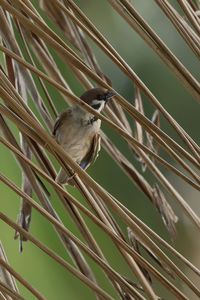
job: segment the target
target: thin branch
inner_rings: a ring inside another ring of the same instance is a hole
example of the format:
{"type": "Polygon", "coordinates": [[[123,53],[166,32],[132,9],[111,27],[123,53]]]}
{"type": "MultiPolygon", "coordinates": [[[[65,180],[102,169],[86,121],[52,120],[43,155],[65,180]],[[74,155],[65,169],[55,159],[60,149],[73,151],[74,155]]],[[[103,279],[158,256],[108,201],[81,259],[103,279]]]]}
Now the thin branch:
{"type": "MultiPolygon", "coordinates": [[[[106,270],[110,270],[107,265],[84,245],[76,238],[61,224],[46,211],[42,208],[28,196],[24,195],[24,196],[28,202],[44,216],[64,233],[70,236],[71,239],[75,242],[94,259],[97,263],[100,262],[102,267],[106,270]]],[[[160,280],[166,284],[175,295],[180,296],[180,291],[179,291],[160,274],[148,263],[135,251],[127,244],[122,241],[120,243],[120,239],[115,235],[113,235],[113,231],[108,230],[107,228],[107,232],[111,232],[110,233],[120,244],[127,252],[135,258],[137,258],[138,263],[142,265],[155,275],[160,280]]],[[[18,193],[19,193],[20,195],[25,194],[20,190],[4,176],[0,175],[2,181],[13,189],[18,193]]],[[[187,284],[192,287],[192,284],[187,278],[186,282],[188,282],[187,284]]],[[[197,294],[197,291],[195,287],[193,287],[193,291],[197,294]]],[[[105,227],[104,223],[100,226],[105,229],[105,227]]],[[[119,278],[115,276],[115,281],[119,278]]],[[[113,275],[113,269],[111,275],[114,276],[115,272],[113,275]]],[[[26,236],[31,234],[27,233],[26,232],[26,236]]],[[[95,221],[99,223],[98,219],[95,221]]],[[[71,197],[69,194],[68,198],[71,197]]],[[[18,226],[17,226],[14,222],[15,226],[20,227],[18,226]]],[[[120,279],[119,283],[121,281],[121,277],[120,279]]],[[[21,231],[25,230],[21,229],[21,231]]],[[[184,298],[182,299],[186,299],[188,298],[184,298]]],[[[1,212],[0,215],[1,217],[1,212]]],[[[125,290],[125,285],[124,288],[125,290]]]]}
{"type": "Polygon", "coordinates": [[[14,277],[25,287],[36,297],[40,300],[47,300],[47,298],[45,297],[39,292],[31,285],[18,273],[2,259],[0,257],[0,265],[10,274],[14,277]]]}
{"type": "Polygon", "coordinates": [[[5,215],[4,214],[0,212],[0,219],[2,220],[14,229],[18,231],[24,236],[38,247],[47,254],[55,260],[65,268],[71,273],[83,282],[89,287],[105,299],[110,300],[114,300],[114,298],[110,296],[84,275],[73,267],[62,258],[53,251],[38,240],[35,238],[29,233],[23,229],[5,215]]]}

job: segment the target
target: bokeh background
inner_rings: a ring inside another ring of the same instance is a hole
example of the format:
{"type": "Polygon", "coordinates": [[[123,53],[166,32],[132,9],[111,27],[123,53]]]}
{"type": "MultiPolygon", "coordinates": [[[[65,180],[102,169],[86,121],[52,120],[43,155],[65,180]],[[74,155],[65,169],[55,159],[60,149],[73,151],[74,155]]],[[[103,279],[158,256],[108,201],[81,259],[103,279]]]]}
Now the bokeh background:
{"type": "MultiPolygon", "coordinates": [[[[199,107],[197,103],[182,85],[138,35],[121,19],[105,0],[90,0],[80,1],[76,0],[77,4],[145,83],[169,112],[199,144],[199,107]]],[[[88,173],[149,226],[154,230],[194,263],[200,267],[199,257],[199,234],[177,204],[166,193],[166,196],[179,218],[177,226],[178,235],[176,241],[171,241],[170,237],[164,226],[160,216],[150,202],[128,179],[102,148],[98,161],[88,169],[88,173]]],[[[36,247],[29,242],[24,244],[23,254],[18,252],[18,241],[13,240],[14,232],[0,220],[0,237],[11,265],[34,286],[44,294],[48,300],[63,299],[94,299],[93,293],[66,270],[36,247]]],[[[153,1],[146,1],[134,0],[133,5],[171,50],[198,80],[199,78],[199,63],[190,50],[161,11],[153,1]]],[[[103,71],[112,81],[113,87],[129,101],[133,104],[133,83],[91,42],[92,47],[103,71]]],[[[30,232],[64,258],[71,262],[54,231],[45,219],[33,210],[30,232]]],[[[85,217],[86,221],[110,263],[122,274],[134,280],[123,260],[113,248],[109,239],[85,217]]],[[[21,173],[17,163],[10,152],[0,144],[0,164],[1,172],[7,176],[19,186],[21,185],[21,173]]],[[[18,214],[20,198],[0,181],[0,210],[15,220],[18,214]]],[[[184,198],[198,214],[200,206],[199,201],[199,195],[188,186],[161,166],[159,167],[184,198]]],[[[141,167],[129,150],[125,142],[109,128],[103,124],[103,128],[107,134],[123,153],[135,166],[141,173],[141,167]]],[[[81,95],[83,88],[77,82],[55,53],[51,50],[64,77],[76,95],[81,95]]],[[[81,238],[71,220],[65,214],[53,191],[50,189],[52,203],[62,218],[65,225],[75,234],[81,238]]],[[[118,299],[104,275],[93,262],[88,259],[94,269],[101,286],[111,293],[114,298],[118,299]]],[[[59,112],[66,108],[66,104],[60,95],[52,88],[47,86],[57,108],[59,112]]],[[[155,110],[149,101],[143,96],[145,114],[150,118],[155,110]]],[[[161,128],[167,132],[175,139],[180,142],[165,120],[161,116],[161,128]]],[[[31,300],[35,298],[19,284],[19,288],[26,299],[31,300]]],[[[147,169],[144,175],[152,184],[156,180],[147,169]]],[[[158,285],[157,290],[163,289],[166,299],[173,299],[171,294],[158,285]]],[[[69,187],[70,192],[77,197],[85,204],[74,188],[69,187]]],[[[12,129],[18,139],[18,129],[11,124],[12,129]]],[[[116,217],[125,233],[127,227],[116,217]]],[[[53,25],[46,16],[41,12],[43,16],[53,28],[53,25]]],[[[32,0],[33,4],[38,8],[38,0],[32,0]]],[[[190,300],[197,299],[192,295],[188,295],[190,300]]],[[[129,116],[131,127],[135,123],[129,116]]],[[[162,153],[164,157],[172,161],[169,157],[162,153]]],[[[29,106],[33,107],[31,99],[29,106]]]]}

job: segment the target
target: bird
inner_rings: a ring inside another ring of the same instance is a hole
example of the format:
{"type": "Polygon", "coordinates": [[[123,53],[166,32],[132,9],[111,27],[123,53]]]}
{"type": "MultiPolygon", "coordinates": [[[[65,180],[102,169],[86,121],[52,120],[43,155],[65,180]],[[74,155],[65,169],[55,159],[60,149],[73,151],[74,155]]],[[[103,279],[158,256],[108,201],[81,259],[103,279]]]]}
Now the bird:
{"type": "MultiPolygon", "coordinates": [[[[75,104],[62,112],[56,119],[52,133],[58,144],[60,144],[63,148],[80,167],[85,170],[90,165],[92,161],[95,157],[100,147],[100,134],[101,120],[77,104],[75,104]]],[[[97,88],[93,88],[86,91],[80,96],[81,101],[82,100],[98,112],[100,113],[104,108],[106,104],[109,99],[117,94],[112,91],[99,87],[97,88]]],[[[68,184],[73,186],[72,180],[71,180],[73,176],[69,176],[61,166],[55,180],[59,184],[64,185],[68,184]]]]}

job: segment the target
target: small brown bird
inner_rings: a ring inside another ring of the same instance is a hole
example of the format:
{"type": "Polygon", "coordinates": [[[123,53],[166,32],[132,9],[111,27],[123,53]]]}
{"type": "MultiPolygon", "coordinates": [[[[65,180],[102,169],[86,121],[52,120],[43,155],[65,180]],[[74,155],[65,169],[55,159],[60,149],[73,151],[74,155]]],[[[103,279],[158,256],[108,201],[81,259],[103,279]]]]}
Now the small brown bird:
{"type": "MultiPolygon", "coordinates": [[[[101,120],[97,118],[93,115],[81,107],[77,104],[76,104],[61,113],[57,118],[54,127],[53,132],[53,136],[55,136],[57,141],[72,158],[75,162],[79,164],[84,170],[89,166],[98,150],[100,141],[99,132],[101,124],[101,120]]],[[[110,90],[106,90],[102,88],[93,88],[83,93],[80,98],[98,112],[100,113],[103,109],[108,100],[116,94],[110,90]]],[[[56,182],[62,184],[70,184],[70,178],[62,168],[61,168],[56,178],[56,182]]]]}

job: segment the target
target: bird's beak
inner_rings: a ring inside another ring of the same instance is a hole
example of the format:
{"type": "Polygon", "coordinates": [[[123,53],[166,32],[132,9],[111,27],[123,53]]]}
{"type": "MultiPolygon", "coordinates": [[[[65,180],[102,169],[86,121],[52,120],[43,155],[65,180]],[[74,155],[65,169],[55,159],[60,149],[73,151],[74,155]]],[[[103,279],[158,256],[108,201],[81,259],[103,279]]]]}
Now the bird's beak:
{"type": "Polygon", "coordinates": [[[106,101],[116,95],[116,93],[110,90],[108,90],[106,94],[106,101]]]}

